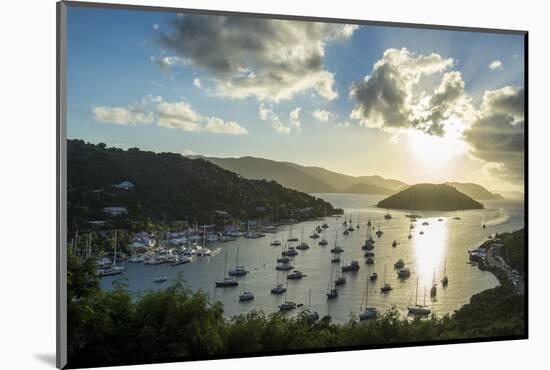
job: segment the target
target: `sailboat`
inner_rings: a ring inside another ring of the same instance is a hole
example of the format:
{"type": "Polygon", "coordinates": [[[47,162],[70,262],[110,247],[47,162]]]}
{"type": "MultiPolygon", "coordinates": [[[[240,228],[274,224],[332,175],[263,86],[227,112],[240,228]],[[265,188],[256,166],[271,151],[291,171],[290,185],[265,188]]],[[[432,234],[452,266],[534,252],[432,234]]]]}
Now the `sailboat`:
{"type": "Polygon", "coordinates": [[[206,225],[204,225],[203,228],[203,238],[202,247],[198,248],[197,247],[196,254],[198,256],[210,256],[211,254],[211,250],[206,247],[206,225]]]}
{"type": "Polygon", "coordinates": [[[367,226],[370,228],[372,225],[371,218],[369,214],[369,220],[368,218],[367,226]]]}
{"type": "Polygon", "coordinates": [[[329,242],[325,239],[324,234],[323,232],[323,236],[321,240],[318,244],[322,246],[326,246],[328,243],[329,242]]]}
{"type": "Polygon", "coordinates": [[[112,266],[108,268],[102,269],[99,270],[98,273],[100,277],[107,276],[109,276],[121,274],[124,269],[123,265],[119,267],[116,266],[117,256],[117,232],[115,229],[114,236],[114,253],[112,266]]]}
{"type": "Polygon", "coordinates": [[[311,296],[312,292],[310,288],[309,290],[308,305],[308,315],[307,315],[310,320],[314,321],[318,320],[320,316],[319,315],[317,311],[311,311],[311,296]]]}
{"type": "Polygon", "coordinates": [[[371,234],[371,228],[369,227],[367,228],[366,239],[364,244],[362,247],[363,250],[365,250],[369,251],[375,248],[374,247],[375,242],[371,234]]]}
{"type": "Polygon", "coordinates": [[[461,217],[459,217],[458,212],[457,212],[453,218],[453,220],[461,220],[461,217]]]}
{"type": "Polygon", "coordinates": [[[280,246],[282,244],[280,240],[275,239],[275,235],[271,243],[269,244],[272,246],[280,246]]]}
{"type": "Polygon", "coordinates": [[[418,295],[418,276],[417,278],[415,294],[415,304],[414,306],[410,306],[409,305],[408,310],[410,314],[419,315],[429,315],[431,312],[431,307],[427,306],[425,301],[426,295],[424,290],[424,304],[419,306],[417,301],[418,295]]]}
{"type": "Polygon", "coordinates": [[[342,285],[346,283],[346,279],[344,276],[343,277],[341,273],[337,268],[336,273],[336,278],[334,281],[334,286],[337,286],[342,285]]]}
{"type": "Polygon", "coordinates": [[[443,276],[444,274],[444,276],[442,280],[441,281],[443,287],[446,287],[448,284],[448,278],[446,272],[446,260],[445,258],[444,269],[443,276]]]}
{"type": "Polygon", "coordinates": [[[376,231],[376,235],[379,237],[381,237],[383,233],[383,232],[380,228],[380,222],[378,222],[378,230],[376,231]]]}
{"type": "Polygon", "coordinates": [[[224,272],[224,276],[223,280],[215,281],[216,287],[224,287],[222,288],[229,287],[233,287],[238,285],[238,283],[234,278],[227,276],[226,277],[227,269],[227,252],[225,253],[224,272]]]}
{"type": "Polygon", "coordinates": [[[332,253],[337,254],[341,253],[345,250],[342,247],[337,244],[337,233],[335,236],[335,244],[333,248],[331,250],[332,253]]]}
{"type": "Polygon", "coordinates": [[[279,283],[279,273],[277,272],[276,282],[276,286],[275,287],[271,289],[271,293],[274,294],[279,295],[285,293],[287,289],[286,288],[284,285],[279,283]]]}
{"type": "Polygon", "coordinates": [[[386,264],[384,267],[384,284],[380,290],[383,294],[384,293],[391,291],[393,289],[389,283],[387,283],[386,277],[387,273],[386,264]]]}
{"type": "Polygon", "coordinates": [[[287,299],[287,292],[285,289],[285,301],[281,304],[279,305],[279,309],[282,311],[289,311],[294,309],[298,306],[297,305],[295,302],[289,301],[287,299]]]}
{"type": "Polygon", "coordinates": [[[389,214],[389,209],[387,209],[387,212],[384,216],[385,219],[388,220],[392,219],[392,217],[390,213],[389,214]]]}
{"type": "Polygon", "coordinates": [[[238,260],[239,262],[239,257],[240,245],[237,245],[236,262],[235,268],[229,270],[229,275],[232,276],[243,276],[247,274],[248,272],[245,268],[244,266],[240,266],[238,260]]]}
{"type": "Polygon", "coordinates": [[[432,286],[430,290],[430,295],[432,298],[436,296],[437,294],[437,285],[435,277],[435,267],[433,273],[432,286]]]}
{"type": "Polygon", "coordinates": [[[377,316],[377,309],[374,307],[369,307],[368,304],[368,289],[369,285],[367,281],[366,285],[365,304],[365,309],[363,312],[362,307],[362,303],[360,309],[359,320],[367,320],[373,318],[377,316]]]}
{"type": "Polygon", "coordinates": [[[327,291],[326,295],[328,300],[338,297],[338,291],[334,284],[333,286],[334,267],[331,272],[331,275],[327,289],[327,291]]]}
{"type": "Polygon", "coordinates": [[[356,226],[357,229],[361,228],[360,227],[360,214],[358,217],[358,222],[356,226]]]}
{"type": "Polygon", "coordinates": [[[301,250],[305,250],[309,249],[309,246],[307,242],[305,242],[304,237],[304,229],[302,229],[301,239],[301,243],[295,248],[301,250]]]}
{"type": "Polygon", "coordinates": [[[289,242],[294,242],[298,241],[298,238],[294,237],[292,234],[292,225],[289,230],[289,236],[287,240],[289,242]]]}
{"type": "Polygon", "coordinates": [[[248,291],[246,291],[246,277],[243,283],[243,290],[241,294],[239,296],[239,302],[241,302],[250,301],[254,299],[254,294],[248,291]]]}

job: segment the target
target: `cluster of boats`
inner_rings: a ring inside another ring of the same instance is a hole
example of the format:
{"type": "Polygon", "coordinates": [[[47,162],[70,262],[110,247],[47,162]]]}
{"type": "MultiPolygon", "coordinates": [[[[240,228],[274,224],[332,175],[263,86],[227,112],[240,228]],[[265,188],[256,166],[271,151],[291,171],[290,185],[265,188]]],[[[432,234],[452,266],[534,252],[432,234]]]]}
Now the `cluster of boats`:
{"type": "MultiPolygon", "coordinates": [[[[274,247],[283,246],[280,255],[276,260],[277,280],[275,284],[270,290],[270,294],[285,295],[284,302],[278,306],[279,310],[286,313],[304,305],[287,300],[288,285],[280,282],[280,271],[286,271],[286,281],[296,281],[308,276],[294,267],[294,257],[311,248],[304,238],[304,229],[300,238],[294,237],[292,225],[286,240],[273,239],[269,244],[274,247]]],[[[140,254],[135,254],[127,259],[127,263],[142,263],[146,265],[168,264],[175,266],[192,262],[194,258],[213,255],[217,252],[206,247],[207,242],[214,238],[203,232],[201,246],[196,241],[175,247],[158,239],[156,246],[140,254]]],[[[327,300],[333,300],[339,297],[339,288],[346,283],[345,273],[360,271],[360,262],[355,259],[344,263],[342,256],[345,250],[338,242],[338,235],[341,230],[334,233],[334,245],[330,248],[332,268],[325,295],[327,300]]],[[[228,288],[243,285],[238,298],[239,302],[248,302],[254,300],[254,294],[246,288],[246,276],[249,272],[244,265],[238,263],[240,248],[237,244],[236,262],[230,269],[227,265],[227,252],[225,256],[223,276],[215,281],[215,286],[219,288],[228,288]]],[[[376,257],[375,247],[384,234],[379,221],[376,228],[370,218],[366,224],[366,238],[360,249],[364,251],[365,265],[375,266],[376,257]]],[[[103,257],[97,260],[98,276],[106,276],[119,274],[124,271],[124,266],[117,266],[117,249],[115,232],[114,258],[103,257]]],[[[369,305],[369,283],[378,280],[378,273],[373,269],[366,279],[367,283],[359,312],[359,320],[365,320],[377,316],[377,309],[369,305]]],[[[407,306],[409,313],[416,315],[429,315],[432,309],[426,304],[426,288],[424,292],[424,304],[418,304],[418,276],[417,278],[414,305],[407,306]]],[[[310,239],[320,239],[317,244],[322,247],[330,244],[325,236],[329,224],[323,223],[315,226],[310,239]]],[[[405,279],[411,276],[411,272],[401,257],[394,264],[398,278],[405,279]]],[[[355,225],[351,217],[342,222],[344,237],[362,228],[359,220],[355,225]]],[[[258,232],[240,232],[236,234],[227,234],[222,236],[234,240],[238,237],[253,238],[262,237],[266,235],[258,232]]],[[[386,294],[392,291],[393,287],[387,280],[387,269],[385,264],[383,284],[379,287],[380,293],[386,294]]],[[[412,213],[406,216],[410,218],[409,235],[410,240],[417,218],[422,216],[412,213]]],[[[433,282],[430,292],[431,297],[435,297],[437,293],[434,270],[433,282]]],[[[153,283],[163,283],[169,279],[165,276],[156,276],[153,283]]],[[[446,274],[446,261],[442,283],[444,287],[448,285],[449,280],[446,274]]],[[[311,319],[315,320],[319,318],[318,313],[309,310],[308,314],[311,319]]],[[[389,221],[394,218],[387,212],[383,218],[389,221]]],[[[394,239],[390,244],[394,248],[401,244],[394,239]]],[[[423,221],[421,226],[429,226],[428,221],[423,221]]],[[[309,307],[311,304],[311,289],[309,295],[309,307]]]]}

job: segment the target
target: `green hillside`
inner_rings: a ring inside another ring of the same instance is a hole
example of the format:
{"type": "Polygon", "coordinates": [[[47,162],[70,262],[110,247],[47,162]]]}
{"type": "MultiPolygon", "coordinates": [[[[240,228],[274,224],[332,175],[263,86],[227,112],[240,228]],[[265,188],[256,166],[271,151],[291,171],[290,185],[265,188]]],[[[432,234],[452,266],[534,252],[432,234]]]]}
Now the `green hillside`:
{"type": "Polygon", "coordinates": [[[418,184],[410,187],[379,202],[377,206],[381,208],[400,209],[429,210],[446,211],[450,211],[472,209],[483,209],[483,205],[465,194],[460,192],[454,187],[444,184],[418,184]]]}
{"type": "Polygon", "coordinates": [[[232,172],[223,169],[204,159],[190,159],[177,154],[142,151],[136,148],[125,150],[114,148],[107,148],[104,144],[92,145],[79,140],[67,140],[67,178],[69,223],[102,219],[107,216],[102,212],[103,207],[127,207],[129,219],[143,219],[148,218],[159,221],[196,219],[200,222],[212,222],[213,212],[219,210],[229,212],[231,216],[241,218],[269,216],[276,219],[291,217],[298,218],[320,216],[338,212],[331,204],[323,200],[298,191],[286,188],[272,181],[246,179],[232,172]],[[113,185],[128,180],[135,185],[129,190],[116,189],[113,185]]]}

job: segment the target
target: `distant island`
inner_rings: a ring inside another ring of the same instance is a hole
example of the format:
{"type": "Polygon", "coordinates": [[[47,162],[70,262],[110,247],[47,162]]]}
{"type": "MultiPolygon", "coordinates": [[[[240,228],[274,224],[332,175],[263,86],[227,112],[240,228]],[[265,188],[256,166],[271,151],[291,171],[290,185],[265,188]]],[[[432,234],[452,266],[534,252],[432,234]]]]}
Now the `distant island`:
{"type": "Polygon", "coordinates": [[[448,182],[444,184],[450,185],[456,188],[456,189],[474,199],[481,200],[500,200],[505,198],[501,195],[496,193],[492,193],[484,187],[478,184],[472,183],[448,182]]]}
{"type": "Polygon", "coordinates": [[[432,210],[439,211],[450,211],[474,209],[484,209],[483,205],[450,185],[444,184],[418,184],[410,187],[379,202],[377,206],[381,208],[396,209],[432,210]]]}
{"type": "Polygon", "coordinates": [[[306,219],[343,212],[324,200],[305,193],[287,188],[273,181],[247,179],[203,159],[191,159],[175,153],[156,153],[133,148],[125,150],[87,143],[81,140],[67,140],[67,162],[68,216],[70,225],[86,222],[90,220],[149,220],[162,222],[182,220],[210,223],[222,218],[225,223],[232,220],[267,219],[274,221],[284,219],[306,219]]]}

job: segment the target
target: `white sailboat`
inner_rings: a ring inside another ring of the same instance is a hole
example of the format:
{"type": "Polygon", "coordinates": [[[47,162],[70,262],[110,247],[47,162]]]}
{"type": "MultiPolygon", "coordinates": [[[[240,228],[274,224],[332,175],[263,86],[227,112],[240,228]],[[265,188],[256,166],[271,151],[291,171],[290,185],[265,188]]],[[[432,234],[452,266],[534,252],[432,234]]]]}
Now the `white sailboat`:
{"type": "Polygon", "coordinates": [[[434,267],[432,282],[432,286],[430,291],[430,295],[433,299],[437,294],[437,285],[435,275],[435,269],[434,267]]]}
{"type": "Polygon", "coordinates": [[[369,284],[367,280],[366,284],[365,305],[365,309],[363,312],[362,307],[362,303],[361,306],[359,316],[359,318],[362,322],[362,320],[366,320],[374,318],[377,316],[377,309],[374,307],[369,307],[368,304],[368,292],[369,284]]]}
{"type": "Polygon", "coordinates": [[[310,287],[309,291],[308,304],[308,315],[307,315],[310,320],[315,321],[319,319],[319,313],[316,311],[312,311],[311,308],[311,299],[312,291],[310,287]]]}
{"type": "Polygon", "coordinates": [[[221,288],[229,287],[233,287],[238,285],[238,282],[233,278],[226,275],[227,273],[227,252],[225,253],[224,270],[224,275],[223,280],[219,280],[215,282],[217,288],[218,287],[223,287],[221,288]]]}
{"type": "Polygon", "coordinates": [[[101,277],[105,276],[109,276],[121,274],[124,269],[123,265],[118,267],[116,266],[117,258],[117,230],[115,230],[114,235],[114,252],[113,261],[111,267],[105,268],[98,271],[99,276],[101,277]]]}
{"type": "Polygon", "coordinates": [[[246,277],[243,283],[243,290],[241,294],[239,296],[239,302],[241,302],[250,301],[254,299],[254,295],[253,293],[246,290],[246,277]]]}
{"type": "Polygon", "coordinates": [[[380,290],[383,294],[384,293],[391,291],[393,289],[391,285],[388,283],[387,282],[386,277],[387,273],[386,268],[386,264],[384,267],[384,284],[381,288],[380,290]]]}
{"type": "Polygon", "coordinates": [[[441,281],[443,287],[446,287],[448,284],[448,279],[446,271],[446,258],[445,261],[444,266],[444,270],[443,274],[444,276],[442,280],[441,281]]]}
{"type": "Polygon", "coordinates": [[[243,276],[247,274],[248,272],[243,265],[239,265],[239,258],[240,246],[238,243],[237,247],[236,260],[236,264],[234,268],[229,270],[229,275],[232,276],[243,276]]]}
{"type": "Polygon", "coordinates": [[[415,305],[413,306],[409,306],[408,309],[409,313],[415,315],[428,315],[432,312],[430,307],[426,305],[426,300],[425,302],[426,295],[424,290],[424,303],[423,305],[419,305],[417,301],[418,295],[418,276],[417,278],[415,294],[415,305]]]}

